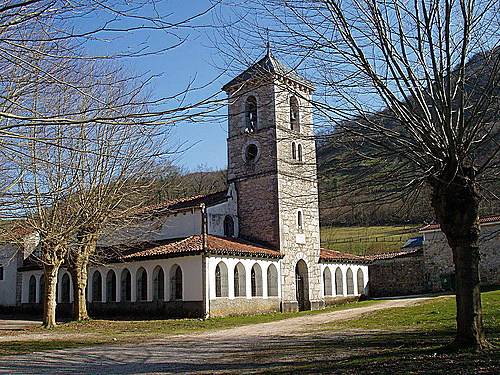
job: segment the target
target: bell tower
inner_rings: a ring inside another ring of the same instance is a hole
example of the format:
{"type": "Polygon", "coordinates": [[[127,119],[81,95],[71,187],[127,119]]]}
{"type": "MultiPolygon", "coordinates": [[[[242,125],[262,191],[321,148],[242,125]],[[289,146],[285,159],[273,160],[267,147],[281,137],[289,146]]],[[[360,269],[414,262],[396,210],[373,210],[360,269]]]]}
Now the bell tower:
{"type": "Polygon", "coordinates": [[[238,197],[239,234],[241,238],[270,245],[278,249],[283,255],[281,270],[282,310],[314,309],[322,306],[319,259],[320,247],[319,218],[315,144],[310,101],[314,88],[312,84],[278,61],[268,50],[264,57],[228,83],[222,88],[228,95],[229,122],[228,127],[228,183],[234,183],[238,197]]]}

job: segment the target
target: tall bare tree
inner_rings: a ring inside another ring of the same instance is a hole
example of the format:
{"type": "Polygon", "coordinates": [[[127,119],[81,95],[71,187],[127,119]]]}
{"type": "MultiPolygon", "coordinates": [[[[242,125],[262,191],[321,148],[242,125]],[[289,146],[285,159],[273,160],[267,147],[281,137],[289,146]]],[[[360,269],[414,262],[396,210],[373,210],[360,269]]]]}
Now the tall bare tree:
{"type": "MultiPolygon", "coordinates": [[[[500,64],[498,2],[489,0],[474,1],[466,0],[391,1],[359,0],[335,1],[256,0],[249,2],[237,2],[238,22],[232,23],[233,18],[227,16],[222,20],[228,26],[222,35],[225,40],[234,41],[237,34],[246,36],[244,42],[233,45],[233,51],[225,53],[236,59],[249,47],[261,42],[267,29],[273,44],[274,53],[286,55],[293,69],[301,71],[318,86],[314,104],[318,122],[355,147],[358,155],[383,167],[374,169],[379,177],[386,176],[388,181],[399,181],[398,190],[405,193],[426,185],[431,191],[433,210],[453,252],[456,274],[457,326],[455,346],[482,348],[488,346],[483,329],[478,266],[480,228],[478,214],[482,199],[488,193],[486,183],[498,178],[500,166],[499,106],[499,80],[500,64]]],[[[383,178],[372,179],[374,186],[383,178]]]]}

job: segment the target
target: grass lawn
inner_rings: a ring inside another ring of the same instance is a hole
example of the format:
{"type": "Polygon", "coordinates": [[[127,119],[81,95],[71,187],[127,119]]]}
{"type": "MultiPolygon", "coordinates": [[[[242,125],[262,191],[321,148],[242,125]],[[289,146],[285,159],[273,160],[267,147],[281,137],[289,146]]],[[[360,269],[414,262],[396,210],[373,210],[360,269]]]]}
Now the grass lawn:
{"type": "Polygon", "coordinates": [[[398,251],[407,239],[419,235],[416,231],[420,226],[416,225],[410,225],[406,226],[382,226],[360,227],[321,227],[321,245],[326,248],[358,255],[369,255],[387,252],[398,251]]]}
{"type": "Polygon", "coordinates": [[[379,301],[362,301],[333,306],[323,310],[296,312],[298,313],[278,313],[231,317],[215,318],[205,320],[197,319],[142,320],[137,321],[123,320],[94,320],[79,322],[71,322],[60,324],[55,328],[48,330],[41,327],[29,327],[22,331],[0,333],[0,336],[11,336],[10,340],[0,341],[0,356],[77,347],[103,344],[141,342],[147,339],[161,338],[166,336],[207,331],[209,330],[226,329],[245,325],[270,322],[306,315],[323,313],[367,306],[379,303],[379,301]]]}

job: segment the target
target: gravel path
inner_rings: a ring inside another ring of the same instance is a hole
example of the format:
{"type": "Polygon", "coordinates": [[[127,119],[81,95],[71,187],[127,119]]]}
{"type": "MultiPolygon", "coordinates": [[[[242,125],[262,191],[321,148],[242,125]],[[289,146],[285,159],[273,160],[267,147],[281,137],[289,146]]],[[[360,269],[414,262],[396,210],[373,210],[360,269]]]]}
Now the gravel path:
{"type": "Polygon", "coordinates": [[[281,369],[288,364],[296,363],[304,350],[312,349],[333,338],[343,341],[342,336],[357,335],[351,332],[343,334],[333,331],[321,331],[321,324],[353,318],[365,313],[382,309],[407,306],[421,301],[427,298],[413,298],[387,301],[364,307],[313,315],[309,315],[273,322],[238,327],[230,329],[177,336],[126,345],[107,345],[84,348],[60,350],[0,358],[0,373],[19,374],[141,374],[168,373],[256,373],[281,369]]]}

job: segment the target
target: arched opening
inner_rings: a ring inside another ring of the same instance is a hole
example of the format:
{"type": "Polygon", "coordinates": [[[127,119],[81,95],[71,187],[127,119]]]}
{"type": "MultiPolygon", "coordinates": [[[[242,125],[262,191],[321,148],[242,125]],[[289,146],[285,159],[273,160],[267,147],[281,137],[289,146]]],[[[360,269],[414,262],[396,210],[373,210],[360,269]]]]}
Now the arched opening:
{"type": "Polygon", "coordinates": [[[335,272],[335,280],[336,294],[337,296],[342,295],[343,295],[343,276],[340,267],[337,267],[336,271],[335,272]]]}
{"type": "Polygon", "coordinates": [[[224,236],[227,237],[234,237],[235,232],[234,227],[234,222],[233,218],[229,215],[226,215],[224,219],[224,236]]]}
{"type": "Polygon", "coordinates": [[[246,295],[246,274],[245,269],[242,263],[240,262],[235,266],[234,271],[234,293],[235,297],[245,297],[246,295]]]}
{"type": "Polygon", "coordinates": [[[164,289],[165,283],[164,272],[161,266],[158,266],[154,269],[153,274],[153,300],[155,301],[164,300],[165,298],[165,287],[164,289]]]}
{"type": "Polygon", "coordinates": [[[255,263],[251,270],[251,289],[252,297],[258,297],[263,295],[262,280],[262,274],[261,267],[256,263],[255,263]]]}
{"type": "Polygon", "coordinates": [[[300,231],[303,227],[303,214],[301,210],[300,209],[297,213],[297,227],[300,231]]]}
{"type": "Polygon", "coordinates": [[[267,292],[269,297],[277,297],[278,295],[278,273],[276,268],[274,264],[270,264],[267,270],[267,292]]]}
{"type": "Polygon", "coordinates": [[[308,273],[307,265],[304,260],[299,260],[296,265],[295,269],[296,289],[296,297],[298,304],[299,310],[305,310],[310,308],[309,303],[308,273]]]}
{"type": "Polygon", "coordinates": [[[215,283],[216,297],[228,297],[228,274],[227,267],[224,262],[220,261],[217,265],[215,271],[215,283]]]}
{"type": "Polygon", "coordinates": [[[107,302],[116,302],[116,275],[114,271],[113,270],[109,270],[106,277],[106,298],[107,302]]]}
{"type": "Polygon", "coordinates": [[[92,281],[92,302],[101,302],[102,300],[102,277],[100,272],[96,270],[93,274],[92,281]]]}
{"type": "Polygon", "coordinates": [[[298,161],[302,162],[303,160],[303,152],[302,145],[300,144],[298,144],[297,149],[297,155],[298,161]]]}
{"type": "Polygon", "coordinates": [[[124,302],[130,302],[131,300],[131,275],[129,270],[128,269],[124,269],[121,274],[121,301],[124,302]]]}
{"type": "Polygon", "coordinates": [[[293,95],[290,99],[290,128],[291,130],[300,131],[299,114],[299,104],[297,98],[293,95]]]}
{"type": "Polygon", "coordinates": [[[346,278],[347,294],[350,295],[354,295],[354,287],[353,274],[351,269],[349,268],[348,267],[346,274],[346,278]]]}
{"type": "Polygon", "coordinates": [[[323,274],[324,294],[326,296],[331,296],[332,294],[332,277],[330,269],[327,266],[324,270],[323,274]]]}
{"type": "Polygon", "coordinates": [[[245,130],[250,133],[252,133],[256,130],[258,125],[257,108],[257,101],[255,97],[254,96],[250,96],[246,99],[245,106],[245,114],[246,128],[245,130]]]}
{"type": "Polygon", "coordinates": [[[62,276],[61,283],[61,303],[69,303],[70,301],[70,291],[71,287],[70,283],[70,279],[69,275],[66,273],[62,276]]]}
{"type": "Polygon", "coordinates": [[[297,159],[297,154],[296,143],[294,142],[292,142],[292,159],[295,160],[297,159]]]}
{"type": "Polygon", "coordinates": [[[32,275],[29,280],[28,303],[36,303],[36,279],[34,275],[32,275]]]}
{"type": "Polygon", "coordinates": [[[170,273],[171,287],[171,300],[182,300],[183,298],[183,282],[182,277],[183,277],[181,268],[177,265],[173,265],[170,273]]]}
{"type": "Polygon", "coordinates": [[[359,268],[357,272],[357,280],[358,294],[364,294],[364,276],[363,272],[361,268],[359,268]]]}
{"type": "Polygon", "coordinates": [[[253,143],[251,143],[247,145],[245,151],[245,160],[248,162],[255,162],[259,154],[259,150],[257,145],[253,143]]]}
{"type": "Polygon", "coordinates": [[[45,298],[45,275],[43,274],[40,278],[39,289],[39,303],[43,303],[45,298]]]}
{"type": "Polygon", "coordinates": [[[148,298],[147,293],[148,286],[147,283],[147,273],[145,269],[141,267],[141,268],[138,269],[136,276],[136,284],[137,300],[140,301],[147,301],[148,298]]]}

